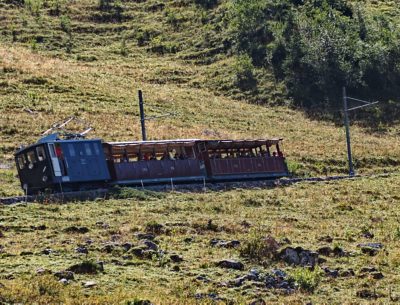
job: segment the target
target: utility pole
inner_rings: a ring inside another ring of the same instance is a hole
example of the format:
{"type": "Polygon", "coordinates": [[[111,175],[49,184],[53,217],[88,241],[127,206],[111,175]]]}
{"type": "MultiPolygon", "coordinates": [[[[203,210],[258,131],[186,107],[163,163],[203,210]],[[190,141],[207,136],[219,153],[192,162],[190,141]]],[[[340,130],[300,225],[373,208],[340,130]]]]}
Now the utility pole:
{"type": "Polygon", "coordinates": [[[143,141],[147,141],[147,139],[145,123],[146,120],[152,120],[167,117],[174,116],[177,114],[175,113],[167,113],[163,115],[158,116],[146,117],[145,115],[144,108],[144,104],[142,90],[138,90],[139,103],[140,115],[141,129],[142,135],[142,139],[143,141]]]}
{"type": "Polygon", "coordinates": [[[343,87],[343,93],[344,113],[344,121],[346,133],[347,152],[348,156],[349,176],[354,176],[354,169],[353,165],[351,148],[350,129],[349,125],[348,106],[346,93],[346,89],[347,88],[343,87]]]}
{"type": "Polygon", "coordinates": [[[142,140],[145,141],[147,140],[146,132],[145,121],[144,107],[142,91],[140,90],[138,91],[139,99],[140,116],[141,126],[142,136],[142,140]]]}
{"type": "Polygon", "coordinates": [[[348,112],[354,110],[370,106],[379,103],[379,101],[373,102],[369,102],[362,100],[350,97],[347,96],[346,89],[344,86],[342,89],[343,98],[344,112],[344,121],[346,132],[347,153],[348,157],[349,175],[350,176],[354,176],[355,174],[352,158],[351,145],[350,130],[349,121],[349,117],[348,112]],[[348,100],[351,100],[363,103],[364,105],[353,107],[349,109],[348,106],[348,100]]]}

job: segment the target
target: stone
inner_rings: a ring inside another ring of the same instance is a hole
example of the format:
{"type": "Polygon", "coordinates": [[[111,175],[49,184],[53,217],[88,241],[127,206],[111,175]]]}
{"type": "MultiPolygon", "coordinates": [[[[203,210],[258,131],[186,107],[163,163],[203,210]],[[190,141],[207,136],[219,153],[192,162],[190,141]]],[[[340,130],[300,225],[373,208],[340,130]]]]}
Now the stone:
{"type": "Polygon", "coordinates": [[[54,252],[53,251],[53,250],[49,248],[47,248],[43,250],[42,251],[41,253],[45,255],[49,255],[54,252]]]}
{"type": "Polygon", "coordinates": [[[24,256],[33,255],[33,252],[31,251],[22,251],[21,253],[20,251],[20,256],[24,256]]]}
{"type": "Polygon", "coordinates": [[[368,231],[365,232],[364,233],[363,231],[362,236],[368,239],[370,239],[374,238],[374,234],[368,231]]]}
{"type": "Polygon", "coordinates": [[[133,246],[133,244],[128,242],[125,243],[121,245],[122,247],[122,249],[123,247],[125,251],[129,251],[133,246]]]}
{"type": "Polygon", "coordinates": [[[339,272],[339,276],[342,277],[348,277],[355,276],[355,274],[353,270],[354,269],[350,269],[346,270],[343,270],[339,272]]]}
{"type": "Polygon", "coordinates": [[[204,275],[198,275],[196,278],[196,280],[201,281],[205,283],[209,283],[210,281],[211,280],[204,275]]]}
{"type": "Polygon", "coordinates": [[[68,285],[69,284],[69,280],[68,280],[64,278],[63,278],[59,280],[59,284],[60,283],[64,285],[68,285]]]}
{"type": "Polygon", "coordinates": [[[300,258],[297,251],[294,249],[290,247],[289,247],[281,251],[281,257],[286,263],[295,265],[299,265],[300,263],[300,258]]]}
{"type": "Polygon", "coordinates": [[[79,227],[75,226],[71,226],[66,228],[65,227],[64,232],[69,233],[75,233],[84,234],[89,232],[89,229],[86,227],[79,227]]]}
{"type": "Polygon", "coordinates": [[[98,262],[84,261],[84,262],[73,265],[68,268],[67,271],[70,271],[74,273],[81,274],[96,274],[99,272],[104,271],[103,263],[102,262],[98,262]]]}
{"type": "Polygon", "coordinates": [[[175,262],[176,263],[182,262],[183,261],[183,257],[179,255],[175,254],[171,254],[170,257],[171,261],[175,262]]]}
{"type": "Polygon", "coordinates": [[[41,268],[40,268],[36,270],[36,274],[41,275],[47,274],[51,274],[52,272],[52,271],[47,269],[41,268]]]}
{"type": "Polygon", "coordinates": [[[360,270],[361,273],[368,273],[377,272],[378,270],[374,267],[362,267],[360,270]]]}
{"type": "Polygon", "coordinates": [[[87,253],[89,252],[87,248],[83,246],[79,246],[81,247],[78,247],[74,250],[78,253],[85,254],[89,254],[87,253]]]}
{"type": "Polygon", "coordinates": [[[144,233],[140,232],[135,234],[136,238],[140,240],[146,239],[147,240],[153,240],[155,239],[155,235],[151,233],[144,233]]]}
{"type": "Polygon", "coordinates": [[[318,253],[312,251],[306,250],[300,247],[293,248],[291,247],[287,247],[280,252],[280,258],[290,265],[294,265],[307,266],[313,267],[317,264],[318,260],[318,253]]]}
{"type": "Polygon", "coordinates": [[[97,285],[98,284],[94,281],[86,281],[82,283],[82,286],[85,288],[91,288],[97,285]]]}
{"type": "Polygon", "coordinates": [[[102,252],[111,253],[112,253],[115,248],[116,247],[112,244],[106,244],[101,250],[102,252]]]}
{"type": "Polygon", "coordinates": [[[374,249],[379,250],[383,248],[383,244],[381,243],[362,243],[357,246],[363,248],[365,248],[366,247],[374,249]]]}
{"type": "Polygon", "coordinates": [[[228,241],[217,239],[214,239],[210,240],[210,245],[214,247],[227,248],[235,248],[239,246],[240,246],[240,241],[234,240],[228,241]]]}
{"type": "Polygon", "coordinates": [[[55,273],[54,272],[54,276],[58,278],[59,279],[75,280],[74,279],[74,273],[72,271],[68,271],[67,270],[63,271],[59,271],[55,273]]]}
{"type": "Polygon", "coordinates": [[[348,253],[340,247],[336,246],[332,251],[333,255],[336,257],[343,257],[348,255],[348,253]]]}
{"type": "Polygon", "coordinates": [[[385,278],[384,277],[384,275],[380,272],[374,272],[370,274],[372,277],[372,278],[377,280],[385,278]]]}
{"type": "Polygon", "coordinates": [[[325,273],[325,275],[329,277],[336,278],[339,276],[339,271],[336,269],[330,269],[326,267],[322,267],[322,269],[325,273]]]}
{"type": "Polygon", "coordinates": [[[356,292],[357,297],[363,298],[366,299],[376,299],[380,296],[374,292],[367,289],[363,289],[356,292]]]}
{"type": "Polygon", "coordinates": [[[331,236],[327,235],[325,236],[323,236],[318,239],[318,241],[324,242],[331,243],[333,242],[333,238],[331,236]]]}
{"type": "Polygon", "coordinates": [[[181,271],[180,270],[180,267],[178,265],[174,265],[172,268],[172,271],[177,272],[181,271]]]}
{"type": "Polygon", "coordinates": [[[142,244],[146,246],[148,250],[149,249],[155,251],[159,250],[158,249],[158,245],[152,241],[148,240],[142,240],[142,244]]]}
{"type": "Polygon", "coordinates": [[[329,255],[334,251],[330,248],[332,247],[326,246],[319,248],[317,251],[319,255],[327,256],[331,256],[329,255]]]}
{"type": "Polygon", "coordinates": [[[361,250],[362,253],[365,254],[370,255],[368,256],[373,256],[377,255],[378,251],[378,250],[373,248],[367,247],[362,247],[361,250]]]}
{"type": "Polygon", "coordinates": [[[218,262],[215,264],[219,267],[229,269],[239,270],[243,270],[244,268],[244,264],[238,261],[232,260],[222,260],[218,262]]]}
{"type": "Polygon", "coordinates": [[[42,224],[44,225],[32,226],[30,226],[31,229],[36,230],[45,230],[47,229],[46,225],[42,224]]]}

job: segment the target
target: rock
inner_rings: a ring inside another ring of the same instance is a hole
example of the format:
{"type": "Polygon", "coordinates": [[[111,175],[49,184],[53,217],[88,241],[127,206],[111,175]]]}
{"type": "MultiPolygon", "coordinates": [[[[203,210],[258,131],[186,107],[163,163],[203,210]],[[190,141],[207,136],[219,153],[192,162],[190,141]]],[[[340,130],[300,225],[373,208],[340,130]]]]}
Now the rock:
{"type": "Polygon", "coordinates": [[[366,247],[374,249],[379,250],[383,248],[383,244],[379,243],[360,243],[362,244],[358,244],[358,247],[364,248],[366,247]]]}
{"type": "Polygon", "coordinates": [[[142,240],[142,244],[146,246],[148,250],[149,249],[155,251],[159,250],[158,249],[158,245],[155,243],[149,240],[142,240]]]}
{"type": "Polygon", "coordinates": [[[101,250],[102,252],[111,253],[112,253],[115,248],[116,247],[112,244],[106,244],[101,250]]]}
{"type": "Polygon", "coordinates": [[[45,255],[49,255],[54,252],[53,251],[53,250],[49,248],[47,248],[43,250],[42,251],[41,253],[45,255]]]}
{"type": "Polygon", "coordinates": [[[192,243],[194,240],[194,238],[192,237],[186,237],[183,241],[186,243],[192,243]]]}
{"type": "Polygon", "coordinates": [[[227,248],[235,248],[239,246],[240,246],[240,241],[234,240],[228,241],[217,239],[213,239],[210,241],[210,245],[214,247],[227,248]]]}
{"type": "Polygon", "coordinates": [[[243,263],[237,261],[231,260],[222,260],[216,263],[216,264],[218,267],[230,269],[239,270],[243,270],[244,268],[244,267],[243,263]]]}
{"type": "Polygon", "coordinates": [[[340,247],[339,246],[335,246],[337,247],[334,247],[333,251],[332,251],[334,256],[337,257],[343,257],[348,256],[348,253],[340,247]]]}
{"type": "Polygon", "coordinates": [[[29,251],[22,251],[21,253],[20,251],[20,256],[24,256],[33,255],[33,252],[29,251]]]}
{"type": "Polygon", "coordinates": [[[89,229],[86,227],[79,227],[75,226],[71,226],[66,228],[65,227],[64,232],[69,233],[75,233],[84,234],[89,232],[89,229]]]}
{"type": "Polygon", "coordinates": [[[298,265],[300,264],[300,258],[298,254],[297,250],[290,247],[285,248],[287,249],[282,250],[280,255],[283,260],[289,264],[298,265]]]}
{"type": "Polygon", "coordinates": [[[333,239],[331,236],[327,235],[328,236],[323,236],[318,239],[318,241],[323,242],[332,243],[333,239]]]}
{"type": "Polygon", "coordinates": [[[286,278],[287,276],[287,274],[283,271],[279,269],[273,269],[272,271],[272,275],[273,274],[277,277],[286,278]]]}
{"type": "Polygon", "coordinates": [[[74,250],[78,253],[85,254],[88,254],[88,249],[86,247],[82,246],[78,247],[74,250]]]}
{"type": "Polygon", "coordinates": [[[362,236],[368,239],[370,239],[374,238],[374,234],[368,231],[365,232],[364,233],[363,231],[362,236]]]}
{"type": "Polygon", "coordinates": [[[361,252],[370,256],[374,256],[377,255],[378,251],[378,250],[373,248],[367,247],[362,247],[361,250],[361,252]]]}
{"type": "Polygon", "coordinates": [[[60,283],[64,285],[68,285],[69,284],[69,280],[68,280],[64,278],[63,278],[59,280],[59,284],[60,283]]]}
{"type": "Polygon", "coordinates": [[[96,226],[100,227],[104,229],[108,229],[109,228],[109,224],[101,221],[97,221],[99,222],[96,222],[96,226]]]}
{"type": "Polygon", "coordinates": [[[176,272],[180,271],[180,267],[178,265],[174,265],[172,268],[172,271],[176,272]]]}
{"type": "Polygon", "coordinates": [[[140,232],[135,234],[136,238],[140,240],[146,239],[147,240],[153,240],[155,239],[155,235],[150,233],[144,233],[140,232]]]}
{"type": "Polygon", "coordinates": [[[94,281],[85,281],[87,282],[83,282],[82,285],[84,288],[90,288],[95,286],[98,284],[94,281]]]}
{"type": "Polygon", "coordinates": [[[42,224],[44,225],[34,226],[30,226],[31,229],[36,230],[45,230],[47,229],[46,225],[42,224]]]}
{"type": "Polygon", "coordinates": [[[308,266],[314,267],[318,261],[318,253],[307,250],[302,249],[304,248],[299,247],[295,248],[289,247],[287,247],[280,252],[280,258],[284,260],[287,263],[291,265],[295,265],[308,266]]]}
{"type": "Polygon", "coordinates": [[[353,270],[354,269],[350,269],[346,270],[343,270],[339,272],[339,276],[342,277],[347,277],[354,276],[355,274],[353,270]]]}
{"type": "Polygon", "coordinates": [[[81,274],[96,274],[99,272],[105,271],[104,270],[103,264],[102,262],[98,262],[84,261],[84,262],[76,264],[68,268],[67,271],[70,271],[74,273],[81,274]]]}
{"type": "Polygon", "coordinates": [[[330,269],[326,267],[322,267],[322,269],[325,273],[325,275],[329,277],[336,278],[339,276],[339,271],[334,269],[330,269]]]}
{"type": "Polygon", "coordinates": [[[183,257],[179,255],[175,254],[171,254],[170,257],[171,261],[175,262],[176,263],[182,262],[183,261],[183,257]]]}
{"type": "Polygon", "coordinates": [[[36,274],[41,275],[47,274],[51,274],[52,272],[51,270],[42,268],[40,268],[36,270],[36,274]]]}
{"type": "Polygon", "coordinates": [[[133,246],[132,243],[127,242],[121,245],[122,247],[122,249],[123,247],[125,251],[129,251],[132,247],[133,246]]]}
{"type": "Polygon", "coordinates": [[[378,270],[374,267],[362,267],[360,270],[361,273],[368,273],[377,272],[378,270]]]}
{"type": "Polygon", "coordinates": [[[59,279],[75,280],[74,279],[74,273],[72,271],[68,271],[67,270],[63,271],[59,271],[55,273],[54,272],[54,276],[58,278],[59,279]]]}
{"type": "Polygon", "coordinates": [[[377,299],[379,296],[376,292],[365,289],[363,289],[356,292],[357,297],[363,298],[366,299],[377,299]]]}
{"type": "Polygon", "coordinates": [[[377,280],[385,278],[384,277],[384,275],[380,272],[374,272],[370,274],[372,277],[372,278],[377,280]]]}
{"type": "Polygon", "coordinates": [[[210,281],[211,280],[204,275],[198,275],[196,278],[196,280],[201,281],[205,283],[209,283],[210,281]]]}
{"type": "Polygon", "coordinates": [[[334,251],[330,248],[332,247],[326,246],[319,248],[317,251],[319,255],[327,256],[331,256],[329,255],[334,251]]]}
{"type": "Polygon", "coordinates": [[[154,304],[150,302],[152,301],[146,300],[136,300],[136,298],[133,302],[129,302],[126,304],[143,305],[154,305],[154,304]]]}

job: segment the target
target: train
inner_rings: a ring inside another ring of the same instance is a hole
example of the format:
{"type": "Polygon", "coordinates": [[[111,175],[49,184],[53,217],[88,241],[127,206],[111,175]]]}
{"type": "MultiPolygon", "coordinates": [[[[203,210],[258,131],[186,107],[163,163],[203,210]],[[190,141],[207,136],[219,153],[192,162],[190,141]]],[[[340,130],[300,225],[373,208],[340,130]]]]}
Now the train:
{"type": "Polygon", "coordinates": [[[106,142],[99,139],[88,139],[80,134],[70,135],[63,135],[56,132],[42,137],[35,143],[26,147],[20,147],[14,155],[19,178],[22,188],[27,195],[33,195],[51,192],[65,192],[87,190],[98,188],[106,188],[116,186],[142,186],[171,183],[212,183],[226,181],[239,181],[267,179],[275,179],[288,176],[289,172],[282,148],[282,138],[244,140],[221,139],[217,140],[185,139],[123,142],[106,142]]]}

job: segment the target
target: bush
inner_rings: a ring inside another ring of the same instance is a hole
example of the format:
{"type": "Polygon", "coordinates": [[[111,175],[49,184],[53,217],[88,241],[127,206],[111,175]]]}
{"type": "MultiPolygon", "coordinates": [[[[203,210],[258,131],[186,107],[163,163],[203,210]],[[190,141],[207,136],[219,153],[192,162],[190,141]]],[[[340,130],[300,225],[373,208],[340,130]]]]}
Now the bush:
{"type": "Polygon", "coordinates": [[[278,254],[279,245],[273,237],[269,236],[266,237],[257,231],[253,231],[249,236],[248,239],[243,242],[240,248],[240,255],[254,261],[259,262],[263,262],[268,261],[275,260],[278,254]]]}
{"type": "Polygon", "coordinates": [[[236,62],[235,67],[234,65],[236,79],[235,84],[240,88],[244,90],[250,90],[255,88],[257,84],[257,82],[254,76],[253,71],[254,68],[252,63],[252,59],[247,54],[243,54],[238,56],[236,62]]]}
{"type": "Polygon", "coordinates": [[[212,8],[218,4],[218,0],[194,0],[194,2],[198,5],[208,9],[212,8]]]}
{"type": "Polygon", "coordinates": [[[319,284],[321,280],[322,274],[322,270],[318,267],[313,270],[311,270],[307,268],[298,268],[296,269],[292,272],[291,277],[299,286],[299,288],[305,291],[312,293],[319,284]]]}

